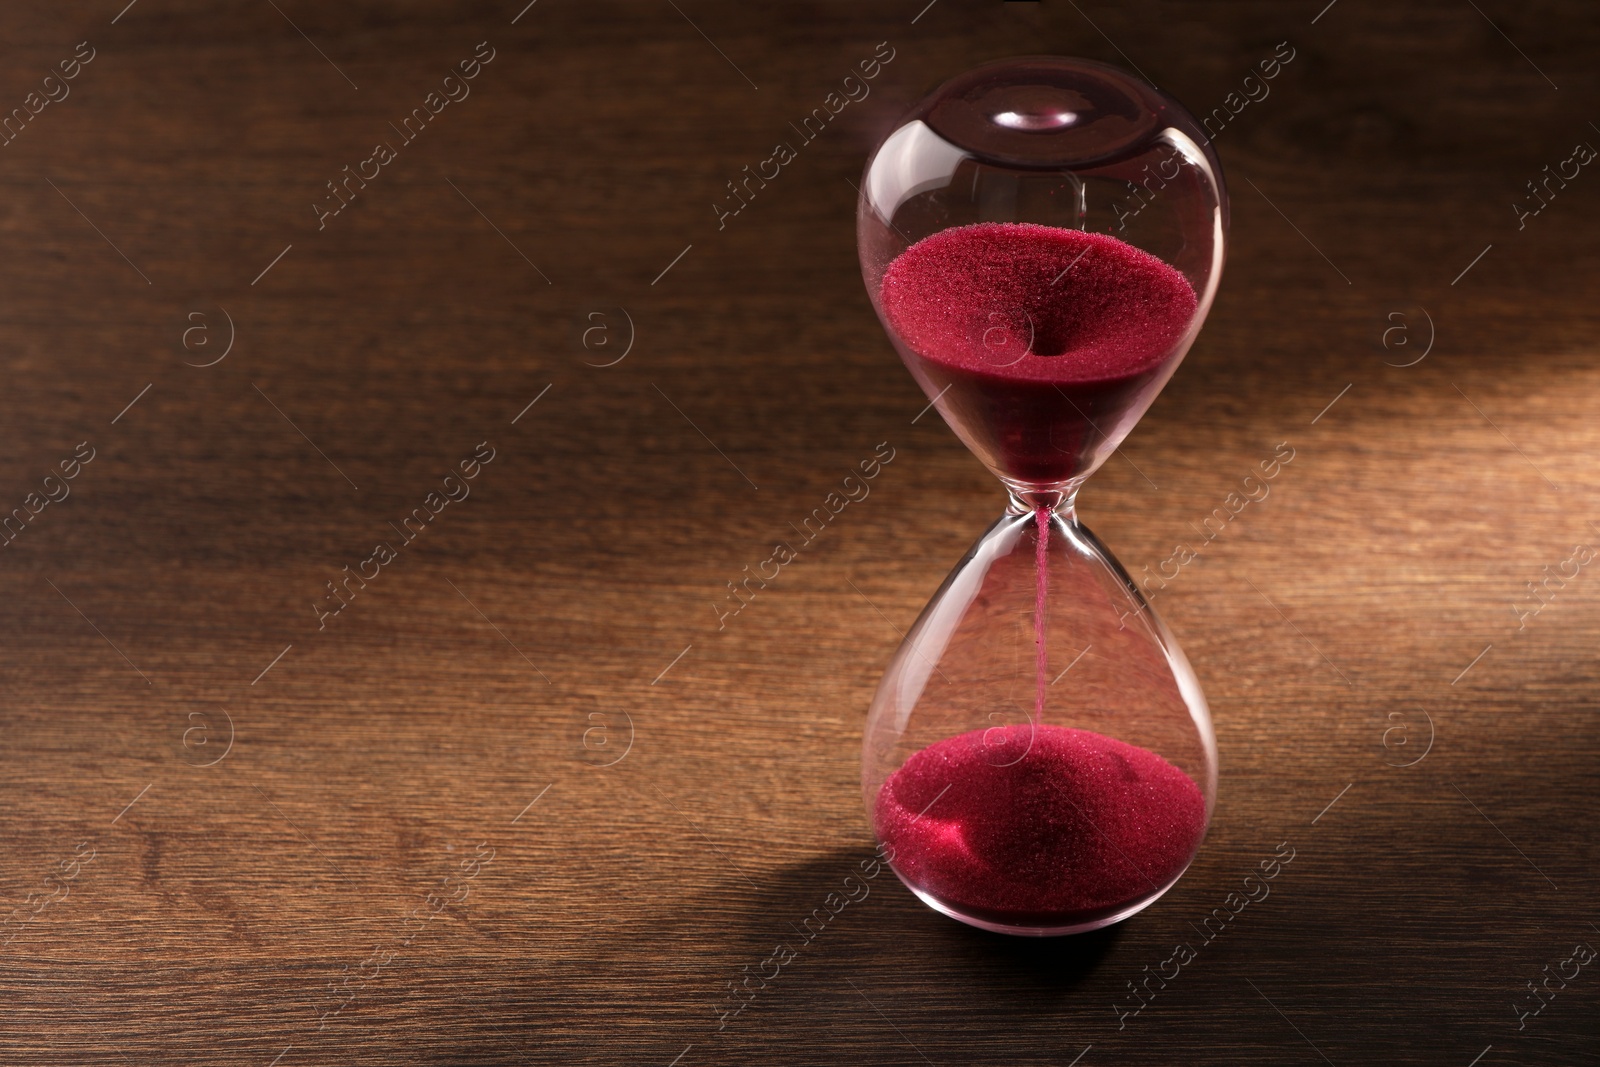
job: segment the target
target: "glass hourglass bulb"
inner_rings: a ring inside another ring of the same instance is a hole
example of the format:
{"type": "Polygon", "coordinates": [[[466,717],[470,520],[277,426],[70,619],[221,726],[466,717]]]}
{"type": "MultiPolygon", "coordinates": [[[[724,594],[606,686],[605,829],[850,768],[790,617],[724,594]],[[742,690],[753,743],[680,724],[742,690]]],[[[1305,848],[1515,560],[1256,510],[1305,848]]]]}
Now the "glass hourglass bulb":
{"type": "Polygon", "coordinates": [[[875,832],[900,880],[934,909],[975,926],[1016,934],[1066,934],[1107,925],[1147,907],[1179,878],[1200,847],[1215,799],[1216,749],[1205,699],[1182,651],[1117,561],[1075,516],[1075,492],[1132,429],[1190,347],[1214,298],[1223,260],[1228,208],[1217,159],[1195,120],[1164,95],[1118,69],[1074,58],[1026,57],[982,66],[950,80],[915,107],[879,145],[866,167],[858,209],[858,245],[866,288],[896,350],[954,432],[1008,489],[1008,507],[939,588],[895,655],[874,697],[863,746],[863,795],[875,832]]]}

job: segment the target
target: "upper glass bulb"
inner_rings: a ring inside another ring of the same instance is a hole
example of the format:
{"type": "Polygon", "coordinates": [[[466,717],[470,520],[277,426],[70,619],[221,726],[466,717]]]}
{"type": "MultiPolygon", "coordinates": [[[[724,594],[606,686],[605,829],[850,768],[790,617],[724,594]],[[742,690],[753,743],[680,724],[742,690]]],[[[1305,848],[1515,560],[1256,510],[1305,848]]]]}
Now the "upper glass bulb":
{"type": "Polygon", "coordinates": [[[953,78],[916,106],[880,144],[867,164],[858,207],[858,247],[866,286],[881,320],[907,365],[957,435],[1008,486],[1025,497],[1052,489],[1069,497],[1130,431],[1186,353],[1204,320],[1220,280],[1228,218],[1219,164],[1200,126],[1174,101],[1124,71],[1087,60],[1041,56],[993,62],[953,78]]]}

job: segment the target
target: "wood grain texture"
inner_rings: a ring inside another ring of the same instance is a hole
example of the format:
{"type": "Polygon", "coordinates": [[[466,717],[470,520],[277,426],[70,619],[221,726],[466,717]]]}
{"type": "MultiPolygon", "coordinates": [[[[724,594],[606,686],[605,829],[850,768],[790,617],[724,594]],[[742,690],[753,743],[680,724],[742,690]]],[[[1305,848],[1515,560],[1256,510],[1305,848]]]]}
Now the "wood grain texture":
{"type": "Polygon", "coordinates": [[[86,39],[95,58],[0,151],[0,508],[16,508],[83,441],[95,456],[0,557],[0,1064],[952,1064],[1593,1064],[1600,972],[1587,966],[1519,1029],[1516,1008],[1577,943],[1600,944],[1595,826],[1600,577],[1585,570],[1528,617],[1526,586],[1599,537],[1600,347],[1596,345],[1600,177],[1586,167],[1520,228],[1511,204],[1582,141],[1600,145],[1600,25],[1582,0],[1287,3],[723,3],[216,4],[28,1],[6,8],[0,108],[18,107],[86,39]],[[858,787],[859,733],[873,688],[903,630],[1002,503],[997,487],[932,414],[876,325],[854,261],[854,184],[873,140],[942,77],[1000,55],[1059,51],[1129,65],[1206,113],[1286,39],[1297,57],[1216,136],[1234,197],[1230,264],[1208,326],[1166,392],[1080,500],[1083,517],[1135,573],[1161,562],[1282,441],[1296,458],[1155,601],[1197,668],[1216,717],[1223,772],[1214,826],[1199,860],[1168,897],[1111,932],[1039,944],[989,936],[934,915],[885,872],[735,1018],[729,993],[872,851],[858,787]],[[768,591],[719,631],[714,604],[858,462],[887,440],[897,458],[768,591]],[[895,57],[835,122],[720,230],[712,204],[884,40],[895,57]],[[334,617],[313,607],[484,441],[495,458],[334,617]],[[1283,841],[1295,852],[1270,891],[1208,944],[1196,927],[1283,841]],[[389,131],[485,40],[495,58],[408,144],[389,131]],[[311,205],[383,140],[397,156],[321,229],[311,205]],[[1137,1016],[1129,988],[1181,944],[1197,955],[1137,1016]]]}

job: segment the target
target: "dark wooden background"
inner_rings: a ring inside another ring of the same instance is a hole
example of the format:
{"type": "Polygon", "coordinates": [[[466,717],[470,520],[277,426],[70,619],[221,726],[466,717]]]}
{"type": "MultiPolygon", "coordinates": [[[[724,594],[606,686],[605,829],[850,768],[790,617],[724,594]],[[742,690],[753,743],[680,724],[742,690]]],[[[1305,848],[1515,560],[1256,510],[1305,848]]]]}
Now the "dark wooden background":
{"type": "Polygon", "coordinates": [[[1596,1063],[1600,962],[1584,968],[1535,1016],[1527,987],[1600,938],[1595,827],[1600,577],[1591,566],[1520,622],[1528,585],[1599,539],[1600,349],[1596,348],[1600,172],[1587,165],[1518,229],[1525,184],[1600,139],[1600,23],[1583,0],[937,3],[375,3],[17,0],[0,27],[0,109],[18,107],[85,40],[95,57],[0,153],[0,505],[8,514],[84,441],[96,456],[0,553],[0,1064],[931,1064],[1504,1065],[1596,1063]],[[1296,57],[1216,138],[1234,196],[1231,259],[1208,327],[1163,397],[1080,499],[1083,517],[1135,573],[1164,559],[1283,441],[1296,458],[1156,601],[1197,668],[1215,713],[1223,769],[1215,823],[1199,861],[1167,898],[1109,933],[1041,943],[990,936],[934,915],[885,872],[736,1017],[729,994],[871,851],[858,790],[859,736],[870,694],[902,631],[1003,502],[997,486],[932,414],[877,326],[856,271],[853,188],[874,138],[943,77],[996,56],[1053,50],[1134,66],[1201,113],[1219,105],[1284,40],[1296,57]],[[715,604],[880,441],[896,459],[781,578],[719,632],[715,604]],[[885,40],[895,57],[822,136],[720,231],[712,203],[885,40]],[[323,230],[310,206],[484,40],[495,59],[323,230]],[[470,488],[321,630],[314,605],[483,441],[496,451],[470,488]],[[1194,927],[1284,842],[1295,859],[1210,945],[1194,927]],[[1181,943],[1199,954],[1137,1017],[1128,988],[1181,943]]]}

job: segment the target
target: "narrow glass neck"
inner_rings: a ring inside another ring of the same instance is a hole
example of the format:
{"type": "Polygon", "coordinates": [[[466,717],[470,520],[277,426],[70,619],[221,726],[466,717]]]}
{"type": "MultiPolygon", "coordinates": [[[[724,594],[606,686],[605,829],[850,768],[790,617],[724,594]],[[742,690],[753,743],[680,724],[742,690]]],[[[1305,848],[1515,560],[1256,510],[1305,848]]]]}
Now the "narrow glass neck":
{"type": "Polygon", "coordinates": [[[1052,514],[1071,522],[1075,521],[1075,495],[1085,479],[1081,478],[1053,486],[1032,485],[1001,479],[1009,495],[1008,512],[1019,515],[1032,513],[1041,507],[1048,508],[1052,514]]]}

